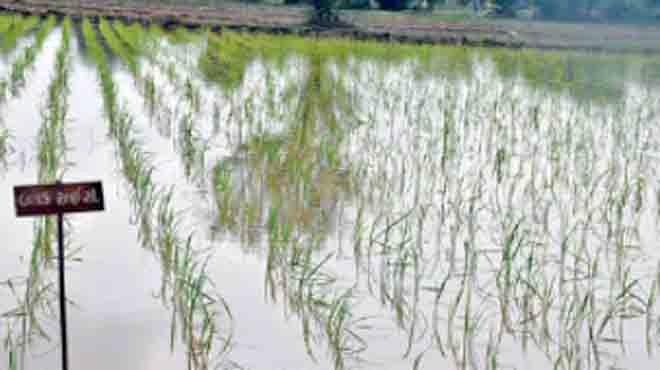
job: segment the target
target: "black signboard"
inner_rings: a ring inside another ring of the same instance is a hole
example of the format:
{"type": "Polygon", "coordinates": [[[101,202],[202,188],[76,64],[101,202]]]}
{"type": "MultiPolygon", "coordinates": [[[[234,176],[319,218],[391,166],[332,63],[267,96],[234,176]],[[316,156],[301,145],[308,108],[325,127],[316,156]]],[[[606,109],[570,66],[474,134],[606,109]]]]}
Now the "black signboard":
{"type": "Polygon", "coordinates": [[[59,287],[60,320],[62,343],[62,370],[68,370],[68,352],[65,277],[64,228],[63,215],[67,213],[98,211],[104,210],[104,201],[102,183],[98,182],[72,183],[59,183],[48,185],[30,185],[14,187],[14,200],[17,217],[53,215],[57,215],[58,237],[59,287]]]}
{"type": "Polygon", "coordinates": [[[14,197],[16,213],[18,217],[31,216],[48,215],[68,213],[99,211],[104,210],[104,202],[103,191],[101,182],[88,182],[84,183],[71,183],[63,184],[18,186],[14,187],[14,197]]]}

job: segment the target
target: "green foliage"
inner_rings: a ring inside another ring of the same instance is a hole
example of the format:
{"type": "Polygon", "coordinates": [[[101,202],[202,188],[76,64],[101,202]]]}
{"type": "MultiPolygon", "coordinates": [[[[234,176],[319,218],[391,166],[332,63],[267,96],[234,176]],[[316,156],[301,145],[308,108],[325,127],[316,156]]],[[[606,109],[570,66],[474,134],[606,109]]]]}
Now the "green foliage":
{"type": "MultiPolygon", "coordinates": [[[[205,272],[206,261],[198,261],[196,252],[193,248],[192,234],[185,238],[180,237],[177,228],[179,222],[172,200],[172,191],[163,194],[153,180],[152,174],[155,168],[144,144],[137,136],[133,117],[117,103],[116,90],[105,52],[97,40],[96,33],[89,19],[84,19],[82,29],[88,52],[96,64],[102,89],[105,109],[110,126],[110,136],[115,141],[121,162],[122,172],[130,187],[131,204],[139,224],[139,238],[145,248],[154,252],[162,265],[161,299],[172,308],[172,319],[170,331],[171,346],[173,350],[176,333],[180,330],[181,339],[185,345],[189,369],[210,369],[212,360],[211,351],[216,348],[214,342],[220,340],[220,354],[227,351],[231,342],[231,334],[223,338],[218,329],[218,316],[224,315],[232,321],[231,313],[225,301],[213,291],[213,287],[205,272]]],[[[101,20],[100,30],[111,50],[125,62],[135,76],[139,72],[136,58],[137,40],[127,41],[128,47],[117,37],[107,21],[101,20]]],[[[185,131],[191,131],[191,122],[186,122],[185,131]]]]}
{"type": "Polygon", "coordinates": [[[114,54],[118,56],[127,67],[133,76],[137,76],[139,71],[139,67],[135,53],[129,48],[126,45],[122,40],[121,41],[115,31],[111,26],[109,22],[102,18],[99,25],[99,29],[106,43],[114,54]]]}
{"type": "MultiPolygon", "coordinates": [[[[18,361],[24,367],[24,353],[36,336],[49,340],[49,336],[41,320],[50,312],[49,305],[56,293],[52,283],[48,277],[48,269],[51,268],[54,255],[53,246],[55,239],[55,219],[51,217],[42,217],[34,221],[34,237],[29,259],[29,274],[25,282],[25,290],[17,308],[13,310],[20,319],[20,339],[14,339],[8,336],[5,343],[10,354],[9,369],[18,368],[18,361]],[[21,351],[20,361],[16,351],[19,347],[21,351]]],[[[47,104],[42,110],[42,123],[37,136],[38,178],[39,183],[51,183],[60,178],[66,166],[65,156],[66,148],[64,130],[67,114],[67,101],[68,95],[70,22],[67,17],[62,24],[62,42],[56,53],[55,73],[47,89],[47,104]]]]}
{"type": "Polygon", "coordinates": [[[111,77],[111,70],[105,52],[101,46],[97,39],[97,33],[89,19],[85,18],[82,23],[82,31],[88,54],[96,64],[102,88],[102,92],[105,109],[105,113],[108,117],[108,119],[111,124],[116,121],[117,105],[115,92],[116,88],[111,77]]]}
{"type": "Polygon", "coordinates": [[[344,0],[339,2],[338,7],[344,9],[368,9],[370,6],[370,1],[368,0],[344,0]]]}
{"type": "Polygon", "coordinates": [[[381,9],[386,10],[402,10],[408,8],[410,2],[407,0],[377,0],[378,3],[381,9]]]}
{"type": "Polygon", "coordinates": [[[534,3],[542,17],[549,18],[578,19],[594,19],[598,20],[624,18],[638,18],[653,17],[651,10],[660,6],[659,3],[653,0],[536,0],[534,3]]]}
{"type": "Polygon", "coordinates": [[[48,99],[46,111],[43,113],[44,121],[38,135],[39,183],[51,183],[60,178],[64,169],[66,148],[64,127],[67,119],[68,99],[67,100],[69,89],[68,85],[69,67],[68,60],[70,29],[70,23],[67,18],[63,24],[62,44],[56,56],[55,76],[48,88],[48,99]]]}
{"type": "Polygon", "coordinates": [[[6,157],[9,151],[9,133],[7,129],[5,128],[0,128],[0,163],[4,164],[2,166],[6,166],[6,157]]]}
{"type": "Polygon", "coordinates": [[[146,48],[145,32],[142,26],[138,23],[133,23],[127,26],[122,22],[118,20],[112,22],[112,27],[119,37],[133,52],[138,53],[146,48]]]}
{"type": "Polygon", "coordinates": [[[2,33],[2,41],[0,44],[0,48],[4,53],[11,51],[16,47],[18,39],[24,36],[35,27],[39,24],[39,18],[35,16],[24,17],[18,16],[12,16],[6,31],[2,33]]]}
{"type": "Polygon", "coordinates": [[[18,92],[19,87],[23,86],[25,82],[25,73],[34,63],[37,55],[42,47],[46,37],[54,27],[56,23],[56,20],[54,16],[50,16],[40,27],[35,36],[35,41],[32,45],[25,49],[21,55],[14,63],[11,68],[10,85],[9,87],[12,95],[16,96],[18,92]]]}
{"type": "Polygon", "coordinates": [[[213,33],[209,34],[207,47],[198,59],[198,66],[203,75],[209,80],[217,83],[224,88],[230,90],[238,87],[241,83],[248,64],[256,54],[255,45],[250,44],[243,39],[239,34],[224,32],[219,36],[213,33]]]}
{"type": "Polygon", "coordinates": [[[323,25],[331,25],[337,23],[339,20],[338,16],[336,12],[336,0],[312,0],[313,9],[312,18],[312,23],[323,25]]]}
{"type": "Polygon", "coordinates": [[[496,13],[501,15],[508,16],[514,15],[514,11],[513,7],[517,1],[513,0],[493,0],[494,4],[496,7],[496,13]]]}

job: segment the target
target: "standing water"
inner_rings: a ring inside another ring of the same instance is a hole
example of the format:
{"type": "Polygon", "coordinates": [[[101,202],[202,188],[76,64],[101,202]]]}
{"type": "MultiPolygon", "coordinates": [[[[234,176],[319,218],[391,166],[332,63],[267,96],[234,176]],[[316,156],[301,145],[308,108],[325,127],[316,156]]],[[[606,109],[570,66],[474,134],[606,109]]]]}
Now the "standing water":
{"type": "Polygon", "coordinates": [[[4,256],[0,263],[1,362],[6,369],[50,369],[60,359],[54,219],[16,219],[10,189],[18,184],[102,180],[106,195],[106,212],[65,219],[71,369],[530,369],[656,369],[660,347],[660,251],[657,245],[660,235],[660,59],[645,56],[413,46],[341,40],[174,30],[108,21],[42,19],[0,14],[0,169],[5,211],[0,213],[4,256]]]}

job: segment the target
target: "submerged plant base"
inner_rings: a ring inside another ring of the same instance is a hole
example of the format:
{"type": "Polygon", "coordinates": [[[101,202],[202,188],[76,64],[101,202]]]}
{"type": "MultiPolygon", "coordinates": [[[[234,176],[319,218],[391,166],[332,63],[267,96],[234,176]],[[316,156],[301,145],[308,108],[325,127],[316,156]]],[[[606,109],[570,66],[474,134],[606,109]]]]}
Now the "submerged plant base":
{"type": "MultiPolygon", "coordinates": [[[[660,258],[655,247],[660,233],[658,170],[660,86],[654,77],[660,65],[654,57],[410,45],[255,33],[169,31],[160,27],[84,18],[79,39],[49,37],[42,27],[76,37],[77,24],[44,22],[20,38],[3,69],[10,77],[15,63],[26,66],[19,93],[3,102],[0,150],[5,149],[7,187],[28,177],[47,183],[66,176],[102,178],[112,206],[92,221],[72,219],[67,228],[70,252],[79,251],[83,262],[72,266],[70,275],[78,288],[71,297],[81,306],[77,361],[90,352],[97,367],[108,337],[118,349],[145,348],[137,357],[109,355],[109,367],[161,369],[165,362],[176,369],[253,368],[319,368],[340,370],[372,365],[381,369],[497,369],[505,366],[594,370],[616,366],[656,370],[660,258]],[[37,94],[42,115],[33,116],[35,89],[44,86],[37,94]]],[[[9,209],[0,235],[9,256],[1,260],[7,276],[0,276],[0,304],[16,308],[1,317],[7,365],[41,368],[40,346],[56,345],[48,314],[52,299],[53,219],[45,218],[26,228],[17,223],[9,209]]]]}

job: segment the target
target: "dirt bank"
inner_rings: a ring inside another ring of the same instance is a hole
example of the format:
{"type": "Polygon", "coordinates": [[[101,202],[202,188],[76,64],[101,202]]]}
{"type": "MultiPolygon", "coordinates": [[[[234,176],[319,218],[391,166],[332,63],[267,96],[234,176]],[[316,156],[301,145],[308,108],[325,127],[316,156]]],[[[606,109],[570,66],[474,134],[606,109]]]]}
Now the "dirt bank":
{"type": "Polygon", "coordinates": [[[286,7],[234,4],[230,3],[212,7],[169,6],[165,7],[136,2],[120,6],[108,1],[87,1],[67,2],[19,0],[15,1],[0,1],[0,10],[43,16],[52,15],[78,17],[105,17],[129,21],[150,22],[158,23],[166,27],[183,26],[190,28],[209,27],[215,31],[223,28],[274,33],[293,33],[303,35],[323,37],[350,37],[358,39],[372,39],[401,42],[455,44],[519,47],[523,45],[513,38],[508,31],[491,26],[482,26],[447,24],[421,25],[399,25],[390,29],[382,26],[366,27],[355,25],[332,28],[314,26],[307,24],[308,9],[300,7],[286,7]]]}
{"type": "Polygon", "coordinates": [[[660,27],[644,31],[640,29],[631,28],[637,39],[641,37],[650,40],[649,44],[626,47],[626,37],[620,43],[602,42],[603,39],[614,39],[630,31],[596,26],[576,27],[572,34],[565,34],[570,25],[553,25],[541,22],[524,23],[520,22],[473,22],[469,23],[423,22],[412,16],[403,22],[355,22],[348,26],[329,28],[315,27],[307,23],[309,10],[303,7],[226,3],[211,7],[173,6],[162,6],[136,0],[119,4],[110,0],[80,0],[68,2],[40,0],[0,0],[0,10],[43,16],[50,15],[93,18],[104,17],[129,21],[154,22],[166,27],[183,26],[190,28],[209,27],[216,32],[223,28],[272,33],[289,33],[320,37],[349,37],[357,39],[370,39],[411,43],[438,44],[455,44],[473,46],[509,47],[513,48],[528,47],[548,49],[583,49],[601,51],[629,51],[649,53],[660,53],[660,27]],[[594,34],[594,39],[584,39],[585,34],[594,34]]]}

